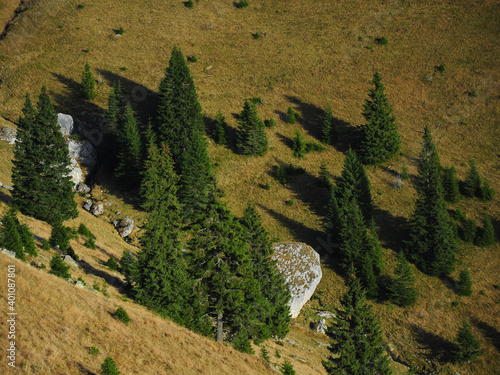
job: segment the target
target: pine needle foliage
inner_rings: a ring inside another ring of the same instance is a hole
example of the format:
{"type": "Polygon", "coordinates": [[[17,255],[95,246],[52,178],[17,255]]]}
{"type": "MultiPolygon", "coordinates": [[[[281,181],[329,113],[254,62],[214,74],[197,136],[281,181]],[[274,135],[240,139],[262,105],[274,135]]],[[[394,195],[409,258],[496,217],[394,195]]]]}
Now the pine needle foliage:
{"type": "Polygon", "coordinates": [[[418,293],[415,287],[415,279],[409,263],[406,259],[403,252],[399,252],[397,259],[397,265],[395,271],[395,275],[388,287],[389,295],[390,300],[397,305],[403,307],[410,306],[415,303],[418,293]]]}
{"type": "Polygon", "coordinates": [[[114,361],[111,357],[106,357],[104,361],[101,366],[102,374],[103,375],[120,375],[120,373],[115,362],[114,361]]]}
{"type": "Polygon", "coordinates": [[[443,178],[443,182],[444,196],[446,201],[450,203],[455,203],[459,201],[460,197],[459,187],[459,183],[456,174],[456,170],[452,165],[452,167],[444,169],[443,178]]]}
{"type": "Polygon", "coordinates": [[[464,182],[464,195],[468,197],[476,197],[474,196],[481,197],[481,187],[482,181],[478,170],[473,159],[469,160],[469,169],[467,173],[466,178],[464,182]]]}
{"type": "Polygon", "coordinates": [[[472,293],[472,281],[470,273],[468,270],[462,270],[460,273],[458,282],[457,286],[459,296],[470,296],[472,293]]]}
{"type": "Polygon", "coordinates": [[[14,188],[12,194],[18,207],[23,214],[51,223],[59,217],[63,219],[75,218],[78,214],[70,176],[70,161],[68,148],[58,125],[57,118],[50,98],[47,94],[47,88],[43,86],[39,98],[36,111],[27,95],[23,110],[23,114],[18,123],[17,140],[14,155],[12,177],[14,188]]]}
{"type": "Polygon", "coordinates": [[[96,97],[95,86],[95,80],[93,75],[91,69],[90,65],[86,61],[81,77],[81,94],[83,98],[88,100],[92,100],[96,97]]]}
{"type": "Polygon", "coordinates": [[[0,247],[6,248],[8,250],[15,252],[17,258],[26,261],[25,253],[24,249],[25,249],[22,236],[20,232],[20,225],[16,215],[16,213],[13,209],[9,209],[4,215],[1,219],[2,226],[0,228],[0,247]]]}
{"type": "Polygon", "coordinates": [[[51,259],[50,265],[50,269],[49,273],[53,274],[56,276],[66,279],[70,278],[71,276],[69,272],[70,266],[66,264],[65,264],[63,260],[59,254],[55,254],[51,259]]]}
{"type": "Polygon", "coordinates": [[[245,100],[243,108],[238,121],[238,127],[236,137],[237,137],[237,141],[236,145],[238,150],[241,154],[262,156],[267,152],[268,144],[267,136],[265,132],[265,126],[262,120],[259,118],[255,104],[248,100],[245,100]]]}
{"type": "Polygon", "coordinates": [[[227,124],[223,115],[221,111],[218,111],[217,115],[216,115],[214,127],[212,134],[212,136],[216,144],[221,145],[225,145],[227,142],[226,136],[226,132],[227,124]]]}
{"type": "Polygon", "coordinates": [[[334,120],[331,105],[327,104],[324,115],[323,123],[322,128],[322,136],[321,141],[326,144],[333,145],[337,140],[337,132],[335,128],[334,120]]]}
{"type": "Polygon", "coordinates": [[[482,353],[480,347],[480,343],[474,335],[470,326],[468,322],[464,320],[461,325],[457,334],[455,340],[458,344],[454,354],[454,358],[456,363],[462,364],[466,362],[472,361],[478,358],[482,353]]]}
{"type": "Polygon", "coordinates": [[[290,105],[287,110],[286,123],[289,124],[295,124],[296,122],[296,113],[292,107],[290,105]]]}
{"type": "Polygon", "coordinates": [[[477,237],[475,242],[477,246],[485,247],[494,244],[496,241],[493,224],[492,223],[489,215],[487,213],[484,217],[483,222],[483,227],[480,231],[478,236],[477,237]]]}
{"type": "Polygon", "coordinates": [[[298,158],[302,158],[306,152],[306,144],[305,140],[303,136],[299,130],[298,129],[295,133],[295,137],[293,139],[292,144],[292,148],[294,156],[298,158]]]}
{"type": "Polygon", "coordinates": [[[354,375],[377,374],[389,375],[391,372],[382,339],[382,331],[371,306],[366,303],[365,293],[361,287],[360,280],[352,275],[347,280],[348,290],[341,299],[341,308],[337,309],[334,319],[334,323],[327,329],[327,334],[332,340],[329,347],[331,355],[323,364],[328,374],[350,374],[354,375]]]}
{"type": "Polygon", "coordinates": [[[362,128],[363,134],[361,145],[361,156],[365,164],[380,164],[385,162],[394,157],[401,147],[401,143],[395,118],[392,114],[392,108],[387,98],[381,76],[378,72],[375,72],[372,82],[375,87],[369,90],[369,98],[365,101],[363,113],[366,123],[362,128]]]}

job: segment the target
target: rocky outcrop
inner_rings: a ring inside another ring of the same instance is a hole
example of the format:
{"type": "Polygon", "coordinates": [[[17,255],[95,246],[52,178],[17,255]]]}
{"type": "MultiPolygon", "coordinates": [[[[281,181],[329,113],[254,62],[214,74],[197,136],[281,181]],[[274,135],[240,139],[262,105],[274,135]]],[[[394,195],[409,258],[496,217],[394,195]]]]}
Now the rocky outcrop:
{"type": "Polygon", "coordinates": [[[292,318],[296,318],[299,314],[301,309],[313,294],[322,277],[322,273],[319,254],[311,247],[302,243],[282,243],[273,245],[274,249],[273,259],[277,261],[277,265],[280,272],[284,275],[291,293],[291,298],[289,303],[292,318]]]}
{"type": "Polygon", "coordinates": [[[114,221],[113,224],[122,238],[124,238],[128,236],[132,231],[134,227],[134,221],[127,217],[126,218],[114,221]]]}
{"type": "Polygon", "coordinates": [[[0,127],[0,140],[3,141],[7,142],[9,144],[15,144],[16,140],[16,130],[12,128],[8,127],[0,127]]]}
{"type": "Polygon", "coordinates": [[[59,113],[57,114],[58,120],[58,124],[60,127],[61,132],[64,136],[68,136],[72,134],[74,125],[74,123],[73,119],[71,115],[63,114],[64,113],[59,113]]]}
{"type": "Polygon", "coordinates": [[[80,164],[87,167],[92,168],[97,165],[97,152],[91,142],[87,140],[78,140],[68,139],[68,148],[71,158],[77,159],[80,164]]]}
{"type": "Polygon", "coordinates": [[[326,320],[324,319],[320,319],[319,322],[316,323],[315,330],[318,333],[325,333],[327,329],[328,328],[326,324],[326,320]]]}

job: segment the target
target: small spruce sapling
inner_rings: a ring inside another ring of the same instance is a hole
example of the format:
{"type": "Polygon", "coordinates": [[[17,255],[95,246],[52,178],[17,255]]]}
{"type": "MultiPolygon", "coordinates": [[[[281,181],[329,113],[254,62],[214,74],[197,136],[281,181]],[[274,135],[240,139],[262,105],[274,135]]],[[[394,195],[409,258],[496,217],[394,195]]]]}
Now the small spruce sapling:
{"type": "Polygon", "coordinates": [[[69,272],[70,266],[65,264],[60,255],[59,254],[55,254],[52,258],[50,263],[50,267],[51,269],[49,273],[53,274],[56,276],[66,279],[71,278],[71,276],[69,272]]]}
{"type": "Polygon", "coordinates": [[[96,95],[95,90],[95,80],[91,71],[90,65],[89,65],[87,61],[84,67],[84,71],[82,72],[81,83],[81,93],[84,99],[90,100],[94,99],[96,95]]]}
{"type": "Polygon", "coordinates": [[[300,158],[302,158],[306,152],[306,143],[304,139],[304,138],[299,130],[295,131],[295,136],[293,140],[292,149],[295,157],[300,158]]]}
{"type": "Polygon", "coordinates": [[[120,373],[114,361],[111,357],[106,357],[104,361],[101,366],[102,374],[103,375],[120,375],[120,373]]]}
{"type": "Polygon", "coordinates": [[[122,322],[127,325],[130,323],[130,318],[128,314],[123,307],[120,306],[113,315],[114,318],[122,322]]]}
{"type": "Polygon", "coordinates": [[[477,237],[475,242],[477,246],[479,246],[483,247],[491,245],[495,243],[495,237],[494,228],[492,224],[491,220],[488,214],[486,214],[483,221],[483,227],[480,231],[479,235],[477,237]]]}
{"type": "Polygon", "coordinates": [[[469,163],[469,167],[464,184],[464,194],[468,197],[481,196],[481,187],[482,183],[480,175],[478,170],[475,164],[474,160],[471,159],[469,163]]]}
{"type": "Polygon", "coordinates": [[[454,356],[455,361],[460,364],[474,360],[478,358],[482,353],[480,349],[480,343],[474,335],[468,322],[464,319],[455,339],[458,345],[455,350],[454,356]]]}
{"type": "Polygon", "coordinates": [[[296,113],[292,107],[290,106],[287,111],[286,122],[288,124],[295,124],[296,122],[296,113]]]}

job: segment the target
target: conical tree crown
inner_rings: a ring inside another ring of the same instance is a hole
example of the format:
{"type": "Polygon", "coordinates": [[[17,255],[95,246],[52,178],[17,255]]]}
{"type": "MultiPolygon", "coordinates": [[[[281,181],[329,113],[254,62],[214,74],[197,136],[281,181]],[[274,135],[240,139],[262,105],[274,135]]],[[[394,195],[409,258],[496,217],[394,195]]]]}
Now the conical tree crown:
{"type": "Polygon", "coordinates": [[[403,307],[412,305],[416,300],[418,293],[414,286],[415,280],[410,266],[405,257],[403,252],[399,252],[397,260],[397,266],[395,270],[395,276],[388,287],[389,291],[389,297],[393,303],[403,307]]]}
{"type": "Polygon", "coordinates": [[[335,128],[333,115],[331,105],[327,104],[325,111],[322,130],[322,139],[321,137],[322,142],[326,144],[333,145],[337,140],[337,133],[335,128]]]}
{"type": "Polygon", "coordinates": [[[267,152],[268,144],[267,137],[265,131],[265,126],[262,120],[258,116],[256,106],[248,100],[245,100],[243,108],[239,118],[239,124],[237,132],[237,147],[240,153],[247,155],[257,155],[262,156],[267,152]]]}
{"type": "Polygon", "coordinates": [[[455,351],[455,361],[461,364],[473,360],[477,359],[482,353],[480,349],[480,343],[474,335],[468,322],[464,319],[455,339],[458,345],[455,351]]]}

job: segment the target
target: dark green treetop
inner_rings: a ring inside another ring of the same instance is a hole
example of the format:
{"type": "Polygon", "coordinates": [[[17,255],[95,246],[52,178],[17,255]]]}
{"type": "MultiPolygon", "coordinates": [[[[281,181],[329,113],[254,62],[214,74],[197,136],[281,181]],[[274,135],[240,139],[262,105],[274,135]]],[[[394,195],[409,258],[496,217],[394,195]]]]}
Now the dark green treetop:
{"type": "Polygon", "coordinates": [[[81,80],[81,93],[84,99],[92,100],[94,99],[96,95],[95,90],[95,81],[89,64],[86,62],[82,73],[81,80]]]}
{"type": "Polygon", "coordinates": [[[268,142],[263,121],[258,116],[255,104],[248,100],[245,100],[243,108],[239,118],[239,123],[236,138],[237,136],[237,148],[240,153],[247,155],[255,155],[262,156],[267,152],[268,142]]]}

